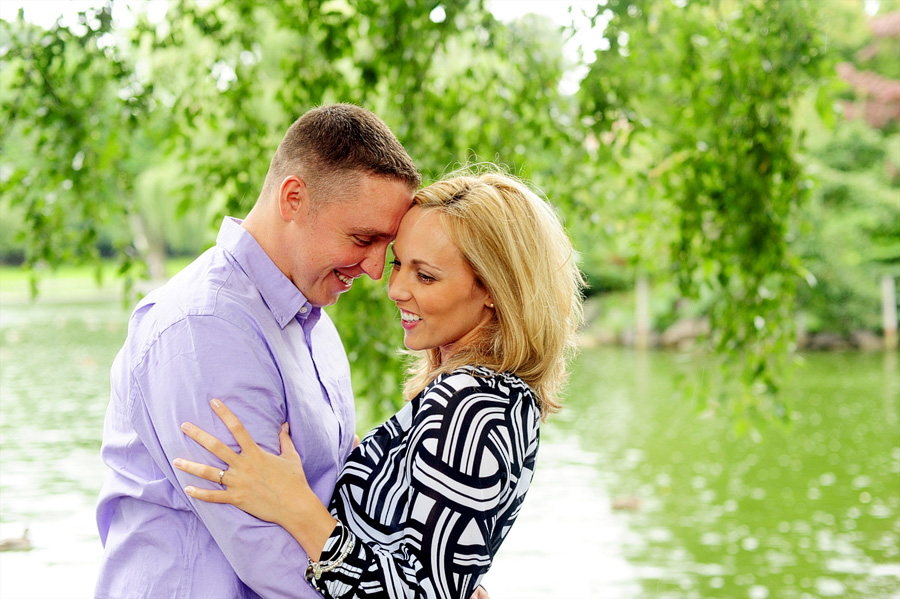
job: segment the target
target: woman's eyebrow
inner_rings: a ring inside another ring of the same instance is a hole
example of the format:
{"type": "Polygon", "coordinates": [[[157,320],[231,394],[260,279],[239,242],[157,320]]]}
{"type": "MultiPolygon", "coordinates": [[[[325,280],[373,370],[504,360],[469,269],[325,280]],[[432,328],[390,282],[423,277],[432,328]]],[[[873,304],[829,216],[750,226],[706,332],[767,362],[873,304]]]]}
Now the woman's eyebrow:
{"type": "MultiPolygon", "coordinates": [[[[436,271],[443,272],[443,269],[422,259],[411,259],[408,264],[419,266],[425,266],[436,271]]],[[[390,248],[395,258],[403,262],[400,258],[399,254],[396,248],[395,242],[390,248]]]]}
{"type": "Polygon", "coordinates": [[[411,264],[416,265],[426,266],[431,269],[441,272],[444,270],[435,265],[423,260],[419,259],[414,259],[410,261],[411,264]]]}

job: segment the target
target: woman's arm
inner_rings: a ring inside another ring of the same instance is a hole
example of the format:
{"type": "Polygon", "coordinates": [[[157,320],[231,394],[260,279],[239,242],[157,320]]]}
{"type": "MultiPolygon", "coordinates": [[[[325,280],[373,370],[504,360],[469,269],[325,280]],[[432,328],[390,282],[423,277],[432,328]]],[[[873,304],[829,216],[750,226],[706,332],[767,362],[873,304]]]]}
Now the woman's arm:
{"type": "Polygon", "coordinates": [[[339,519],[350,521],[352,529],[367,531],[364,536],[381,542],[356,541],[352,551],[339,567],[323,576],[319,584],[329,598],[421,597],[460,598],[479,592],[475,590],[511,525],[531,477],[531,470],[522,468],[526,455],[525,444],[515,440],[526,426],[509,426],[514,403],[475,384],[459,390],[448,383],[435,389],[421,401],[408,436],[408,451],[400,460],[367,473],[365,464],[349,463],[332,506],[339,519]],[[400,521],[401,528],[377,524],[400,521]]]}
{"type": "Polygon", "coordinates": [[[231,504],[260,519],[281,525],[295,538],[313,561],[318,561],[326,541],[336,526],[335,520],[308,485],[299,456],[290,438],[286,422],[282,427],[279,437],[282,452],[280,456],[268,453],[258,446],[234,414],[220,401],[215,399],[210,402],[214,411],[226,425],[241,448],[241,454],[236,453],[224,443],[191,423],[183,423],[182,428],[184,433],[226,463],[228,467],[224,470],[178,458],[174,462],[174,467],[207,480],[222,484],[224,490],[211,490],[189,486],[184,489],[189,496],[207,502],[231,504]]]}

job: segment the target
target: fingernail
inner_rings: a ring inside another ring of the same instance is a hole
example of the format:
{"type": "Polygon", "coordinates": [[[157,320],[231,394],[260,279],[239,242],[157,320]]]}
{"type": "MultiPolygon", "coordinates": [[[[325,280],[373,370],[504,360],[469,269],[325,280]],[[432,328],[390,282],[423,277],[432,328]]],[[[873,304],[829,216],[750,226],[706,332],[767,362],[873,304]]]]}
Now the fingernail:
{"type": "Polygon", "coordinates": [[[188,433],[186,432],[191,432],[193,429],[192,425],[189,423],[183,423],[181,427],[182,431],[188,433]]]}
{"type": "Polygon", "coordinates": [[[221,403],[218,399],[212,399],[210,403],[215,408],[220,408],[222,404],[221,403]]]}
{"type": "Polygon", "coordinates": [[[195,488],[192,486],[188,486],[183,490],[189,495],[193,495],[195,491],[195,488]]]}
{"type": "Polygon", "coordinates": [[[175,467],[180,468],[183,466],[183,462],[181,458],[176,458],[173,463],[175,467]]]}

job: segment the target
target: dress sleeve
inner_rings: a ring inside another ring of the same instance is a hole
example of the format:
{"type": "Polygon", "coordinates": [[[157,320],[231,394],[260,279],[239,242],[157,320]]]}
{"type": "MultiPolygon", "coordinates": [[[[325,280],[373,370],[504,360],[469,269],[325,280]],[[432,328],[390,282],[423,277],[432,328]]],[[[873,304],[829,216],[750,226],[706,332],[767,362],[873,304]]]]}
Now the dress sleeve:
{"type": "MultiPolygon", "coordinates": [[[[407,519],[392,542],[375,544],[354,537],[352,550],[341,566],[323,575],[318,585],[327,597],[338,599],[353,597],[468,598],[479,584],[506,532],[504,508],[513,492],[521,466],[510,446],[509,400],[475,384],[461,389],[438,385],[425,395],[412,425],[404,475],[396,477],[397,492],[405,494],[408,502],[407,519]]],[[[326,546],[336,548],[340,532],[336,530],[326,546]]]]}

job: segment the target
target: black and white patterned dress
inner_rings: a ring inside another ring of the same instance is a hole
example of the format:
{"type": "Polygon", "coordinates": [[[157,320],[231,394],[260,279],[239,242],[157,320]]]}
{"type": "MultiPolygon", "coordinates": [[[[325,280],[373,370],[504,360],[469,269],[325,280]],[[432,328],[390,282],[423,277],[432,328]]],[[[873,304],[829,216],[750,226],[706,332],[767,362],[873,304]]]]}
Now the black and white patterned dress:
{"type": "MultiPolygon", "coordinates": [[[[465,367],[439,377],[393,417],[367,435],[348,460],[340,476],[330,510],[355,535],[353,549],[340,567],[323,574],[318,583],[327,598],[374,597],[468,598],[479,583],[516,518],[533,476],[539,440],[540,413],[533,392],[522,380],[511,374],[498,374],[486,368],[465,367]]],[[[323,555],[331,554],[340,542],[339,526],[326,544],[323,555]]]]}

